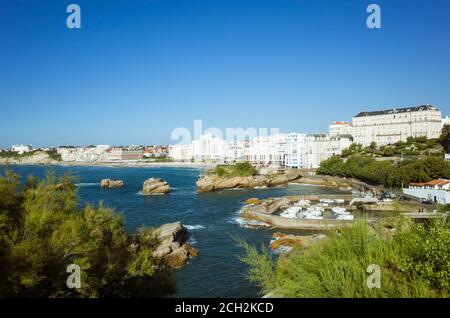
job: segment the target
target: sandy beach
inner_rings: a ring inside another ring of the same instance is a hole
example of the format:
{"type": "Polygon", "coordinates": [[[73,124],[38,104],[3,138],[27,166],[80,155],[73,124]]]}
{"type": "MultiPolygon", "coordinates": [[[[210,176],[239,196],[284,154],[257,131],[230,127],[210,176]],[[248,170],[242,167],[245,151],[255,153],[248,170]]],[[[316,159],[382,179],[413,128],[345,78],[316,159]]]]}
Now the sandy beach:
{"type": "Polygon", "coordinates": [[[62,161],[40,162],[23,161],[21,162],[16,161],[2,162],[0,160],[0,164],[5,165],[48,165],[71,166],[75,166],[112,167],[146,167],[165,168],[163,167],[172,168],[188,168],[207,169],[212,168],[216,165],[209,163],[187,162],[145,162],[141,161],[137,162],[132,161],[110,162],[76,162],[62,161]]]}

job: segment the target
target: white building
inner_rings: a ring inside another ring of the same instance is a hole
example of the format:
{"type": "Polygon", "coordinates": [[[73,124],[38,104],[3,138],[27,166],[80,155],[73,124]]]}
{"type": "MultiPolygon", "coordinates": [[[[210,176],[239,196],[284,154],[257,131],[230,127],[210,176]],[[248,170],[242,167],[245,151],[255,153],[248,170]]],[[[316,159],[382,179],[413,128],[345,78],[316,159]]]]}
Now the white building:
{"type": "Polygon", "coordinates": [[[289,168],[305,168],[306,142],[306,134],[291,133],[287,135],[286,140],[285,153],[286,151],[285,160],[285,166],[289,168]]]}
{"type": "Polygon", "coordinates": [[[442,179],[437,179],[429,182],[421,183],[411,183],[408,188],[404,188],[403,191],[405,194],[413,196],[423,200],[431,201],[435,203],[444,204],[450,204],[450,191],[449,193],[450,185],[450,180],[442,179]]]}
{"type": "Polygon", "coordinates": [[[285,166],[288,168],[304,168],[302,169],[318,168],[321,162],[329,158],[334,155],[338,155],[342,153],[342,150],[348,148],[352,143],[352,139],[349,135],[336,136],[332,136],[325,134],[298,134],[294,133],[287,136],[286,147],[285,166]]]}
{"type": "Polygon", "coordinates": [[[446,126],[450,125],[450,117],[448,116],[444,117],[441,120],[441,129],[442,129],[446,126]]]}
{"type": "Polygon", "coordinates": [[[225,160],[223,161],[226,163],[233,163],[246,160],[246,156],[249,142],[247,141],[240,141],[234,140],[236,141],[227,141],[226,148],[225,160]]]}
{"type": "Polygon", "coordinates": [[[143,159],[143,151],[142,147],[130,146],[128,147],[114,147],[110,148],[103,153],[102,153],[100,161],[110,162],[115,161],[139,160],[143,159]]]}
{"type": "Polygon", "coordinates": [[[226,141],[220,138],[216,137],[211,134],[200,135],[199,139],[192,142],[192,153],[194,160],[199,161],[204,161],[223,162],[226,154],[226,149],[227,145],[226,141]]]}
{"type": "Polygon", "coordinates": [[[57,153],[61,155],[61,160],[64,161],[90,162],[107,161],[105,159],[106,151],[110,148],[109,145],[98,145],[96,146],[80,147],[62,146],[57,148],[57,153]]]}
{"type": "Polygon", "coordinates": [[[444,156],[444,160],[448,161],[449,163],[450,161],[450,154],[447,154],[447,152],[444,156]]]}
{"type": "Polygon", "coordinates": [[[353,136],[354,130],[353,126],[351,123],[342,121],[336,121],[329,125],[329,135],[333,137],[336,136],[340,136],[342,135],[347,136],[353,136]]]}
{"type": "Polygon", "coordinates": [[[32,151],[32,149],[33,149],[31,145],[13,145],[11,146],[11,150],[12,152],[16,152],[20,154],[21,154],[32,151]]]}
{"type": "Polygon", "coordinates": [[[293,133],[289,134],[279,134],[267,136],[258,136],[249,141],[227,141],[208,135],[202,135],[199,139],[194,141],[190,144],[183,144],[171,145],[169,149],[169,157],[178,161],[186,161],[228,163],[234,163],[240,161],[247,161],[256,166],[263,166],[297,168],[317,168],[323,160],[325,160],[334,155],[341,154],[342,150],[349,147],[352,142],[352,138],[347,135],[342,135],[332,136],[325,134],[304,134],[293,133]]]}
{"type": "Polygon", "coordinates": [[[355,142],[367,147],[373,141],[380,145],[392,144],[401,141],[405,141],[409,137],[418,137],[425,136],[428,138],[439,138],[441,130],[441,113],[436,107],[429,105],[422,105],[422,106],[384,110],[368,112],[362,112],[355,116],[352,121],[354,132],[353,136],[355,142]]]}
{"type": "Polygon", "coordinates": [[[173,145],[169,146],[169,157],[177,161],[187,161],[194,160],[193,155],[193,145],[191,144],[175,144],[177,145],[173,145]]]}
{"type": "Polygon", "coordinates": [[[285,146],[287,134],[277,134],[276,135],[262,136],[258,136],[254,138],[249,142],[245,157],[247,161],[248,161],[254,165],[268,166],[279,167],[284,166],[285,146]]]}

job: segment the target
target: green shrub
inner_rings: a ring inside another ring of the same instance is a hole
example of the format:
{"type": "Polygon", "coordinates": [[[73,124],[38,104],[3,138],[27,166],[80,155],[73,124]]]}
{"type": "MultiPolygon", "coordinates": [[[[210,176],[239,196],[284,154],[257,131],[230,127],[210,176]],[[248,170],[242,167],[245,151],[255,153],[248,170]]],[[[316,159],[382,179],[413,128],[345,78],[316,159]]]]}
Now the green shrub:
{"type": "Polygon", "coordinates": [[[171,273],[151,255],[155,247],[155,239],[147,239],[142,229],[137,235],[129,235],[125,229],[123,218],[112,210],[101,205],[96,208],[92,206],[79,207],[76,187],[71,176],[57,177],[51,173],[43,180],[39,182],[30,177],[25,184],[20,184],[18,175],[8,172],[0,178],[0,269],[0,297],[162,297],[176,292],[171,273]],[[77,264],[81,270],[81,289],[68,289],[65,284],[68,274],[66,270],[69,264],[77,264]]]}
{"type": "Polygon", "coordinates": [[[371,184],[380,185],[391,188],[405,186],[411,182],[424,182],[439,178],[450,178],[450,163],[437,156],[431,156],[424,159],[405,159],[404,161],[397,163],[385,160],[379,161],[365,155],[359,154],[351,155],[345,162],[340,156],[334,156],[322,162],[317,172],[317,174],[356,178],[371,184]]]}
{"type": "Polygon", "coordinates": [[[256,175],[258,173],[255,167],[254,167],[248,162],[244,162],[240,163],[236,163],[232,165],[218,165],[216,168],[209,172],[209,173],[219,175],[217,176],[229,178],[239,176],[243,177],[256,175]]]}
{"type": "Polygon", "coordinates": [[[327,238],[318,242],[306,249],[293,251],[286,255],[281,255],[276,262],[268,257],[267,252],[259,253],[255,247],[247,244],[240,244],[246,249],[246,255],[240,259],[250,266],[248,278],[261,287],[262,293],[273,292],[280,297],[450,297],[450,289],[448,277],[450,277],[450,229],[441,222],[433,223],[427,228],[409,221],[398,219],[392,231],[380,226],[376,229],[371,228],[368,224],[362,221],[341,229],[339,233],[333,231],[327,232],[327,238]],[[369,288],[366,283],[369,276],[367,269],[372,263],[381,267],[381,288],[369,288]]]}

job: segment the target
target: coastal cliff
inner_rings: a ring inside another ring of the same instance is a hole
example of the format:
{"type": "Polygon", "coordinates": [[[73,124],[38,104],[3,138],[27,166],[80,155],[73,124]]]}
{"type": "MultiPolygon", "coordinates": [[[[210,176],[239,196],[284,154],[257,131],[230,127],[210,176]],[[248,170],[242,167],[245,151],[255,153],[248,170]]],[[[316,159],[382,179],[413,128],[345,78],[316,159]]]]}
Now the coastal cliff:
{"type": "Polygon", "coordinates": [[[230,166],[220,166],[213,170],[209,171],[196,182],[198,192],[210,192],[218,190],[237,188],[246,188],[269,187],[284,185],[302,178],[301,172],[297,170],[288,170],[279,172],[274,170],[268,173],[262,174],[247,163],[230,166]]]}
{"type": "Polygon", "coordinates": [[[0,165],[17,164],[29,165],[40,164],[54,164],[60,162],[55,157],[50,155],[48,151],[34,151],[34,152],[22,154],[23,155],[16,155],[0,156],[0,165]]]}

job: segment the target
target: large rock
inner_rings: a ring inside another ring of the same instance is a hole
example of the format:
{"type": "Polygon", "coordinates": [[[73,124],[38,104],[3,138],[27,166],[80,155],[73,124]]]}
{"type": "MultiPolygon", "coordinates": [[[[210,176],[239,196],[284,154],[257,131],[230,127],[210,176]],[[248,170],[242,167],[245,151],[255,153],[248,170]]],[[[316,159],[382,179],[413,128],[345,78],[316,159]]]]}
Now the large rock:
{"type": "Polygon", "coordinates": [[[300,248],[307,248],[319,240],[325,238],[325,235],[321,234],[316,235],[316,234],[312,235],[300,236],[281,233],[279,232],[273,234],[274,241],[271,242],[271,247],[273,251],[283,246],[287,247],[300,248]]]}
{"type": "Polygon", "coordinates": [[[256,198],[250,198],[246,200],[245,203],[246,204],[260,205],[263,202],[260,199],[256,198]]]}
{"type": "Polygon", "coordinates": [[[119,188],[123,187],[124,183],[122,180],[103,179],[102,179],[100,185],[101,187],[106,188],[119,188]]]}
{"type": "Polygon", "coordinates": [[[178,268],[186,264],[190,258],[199,256],[199,252],[190,245],[186,243],[189,235],[187,229],[179,222],[165,224],[154,230],[154,232],[160,244],[156,249],[153,254],[155,258],[163,260],[165,264],[173,268],[178,268]]]}
{"type": "Polygon", "coordinates": [[[206,174],[196,182],[197,188],[199,192],[209,192],[222,189],[241,188],[271,187],[275,186],[284,185],[301,177],[300,172],[293,172],[278,174],[271,174],[251,176],[242,177],[238,176],[232,177],[221,177],[215,174],[206,174]]]}
{"type": "Polygon", "coordinates": [[[291,203],[288,197],[282,197],[280,198],[270,198],[266,200],[263,201],[260,205],[260,206],[263,210],[266,213],[271,214],[275,213],[279,211],[283,208],[289,207],[290,203],[291,203]]]}
{"type": "Polygon", "coordinates": [[[142,193],[146,195],[161,195],[166,194],[170,192],[170,187],[168,183],[162,179],[158,178],[151,178],[149,179],[148,179],[144,182],[143,187],[142,193]]]}

